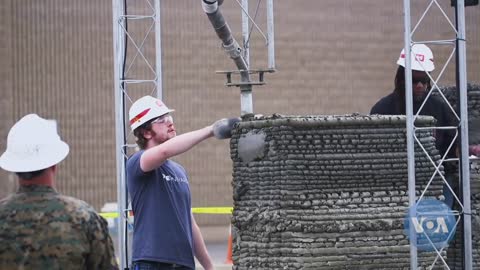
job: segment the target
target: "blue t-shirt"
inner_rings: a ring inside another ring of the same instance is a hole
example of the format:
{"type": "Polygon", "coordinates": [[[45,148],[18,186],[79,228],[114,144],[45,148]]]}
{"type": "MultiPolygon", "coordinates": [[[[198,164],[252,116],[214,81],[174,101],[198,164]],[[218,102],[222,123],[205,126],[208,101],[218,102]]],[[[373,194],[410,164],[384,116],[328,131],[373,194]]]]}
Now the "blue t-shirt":
{"type": "Polygon", "coordinates": [[[191,220],[191,200],[188,179],[185,169],[178,163],[168,160],[158,168],[149,172],[143,172],[140,167],[140,158],[144,151],[139,151],[130,157],[126,165],[126,176],[128,189],[132,203],[132,209],[134,213],[134,225],[132,257],[133,261],[144,260],[179,264],[195,269],[191,220]]]}

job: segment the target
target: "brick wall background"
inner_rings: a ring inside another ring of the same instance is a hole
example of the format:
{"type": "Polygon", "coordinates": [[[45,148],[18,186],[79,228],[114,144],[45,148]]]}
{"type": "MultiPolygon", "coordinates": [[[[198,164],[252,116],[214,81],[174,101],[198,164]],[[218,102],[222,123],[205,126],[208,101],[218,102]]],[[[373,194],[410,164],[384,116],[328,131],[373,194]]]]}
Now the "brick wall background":
{"type": "MultiPolygon", "coordinates": [[[[0,77],[2,98],[0,102],[0,149],[5,149],[8,130],[14,122],[27,113],[35,112],[45,117],[58,119],[62,135],[71,147],[71,154],[61,165],[57,183],[60,191],[87,201],[99,209],[105,202],[116,201],[113,70],[112,13],[111,1],[35,0],[3,0],[0,6],[0,60],[0,77]]],[[[403,45],[403,9],[401,1],[391,0],[378,1],[356,0],[280,0],[274,1],[275,15],[276,74],[266,74],[267,86],[254,87],[254,113],[267,115],[275,113],[300,115],[322,114],[367,113],[376,100],[392,90],[397,57],[403,45]]],[[[199,1],[162,1],[162,42],[164,85],[164,101],[175,110],[175,122],[179,133],[202,127],[221,117],[239,115],[240,101],[238,89],[223,87],[225,79],[214,71],[236,69],[233,63],[221,50],[220,43],[201,8],[199,1]]],[[[228,141],[208,140],[177,159],[189,170],[194,206],[232,206],[231,176],[232,172],[228,141]]],[[[468,81],[480,82],[480,7],[466,7],[468,81]]],[[[417,40],[452,38],[453,32],[438,10],[434,8],[429,13],[413,38],[417,40]]],[[[251,68],[266,68],[266,61],[264,42],[255,30],[252,35],[251,68]]],[[[237,39],[241,41],[240,9],[235,1],[224,1],[223,11],[237,39]]],[[[16,189],[15,177],[0,171],[0,198],[16,189]]],[[[228,224],[229,216],[198,216],[199,224],[228,224]]],[[[448,46],[434,46],[433,50],[437,67],[444,63],[449,53],[448,46]]],[[[428,1],[413,1],[412,6],[412,25],[420,18],[428,1]]],[[[454,84],[454,65],[450,64],[442,77],[441,84],[450,85],[454,84]]],[[[128,0],[129,5],[140,5],[143,1],[128,0]]],[[[446,7],[448,15],[453,19],[453,8],[446,7]]],[[[151,46],[144,49],[147,55],[153,55],[151,46]]],[[[250,7],[252,12],[258,2],[250,1],[250,7]]],[[[442,5],[449,6],[450,1],[439,1],[442,5]]],[[[152,88],[133,89],[148,92],[152,88]]],[[[131,29],[145,30],[132,24],[131,29]]],[[[140,74],[147,72],[139,67],[140,74]]]]}

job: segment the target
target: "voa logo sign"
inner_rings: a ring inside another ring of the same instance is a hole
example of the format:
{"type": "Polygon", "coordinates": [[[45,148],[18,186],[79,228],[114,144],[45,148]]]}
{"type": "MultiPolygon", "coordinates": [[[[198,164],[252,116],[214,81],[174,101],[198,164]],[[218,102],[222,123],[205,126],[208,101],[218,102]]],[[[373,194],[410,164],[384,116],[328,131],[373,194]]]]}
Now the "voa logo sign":
{"type": "Polygon", "coordinates": [[[410,240],[415,239],[414,243],[419,250],[430,251],[439,250],[448,246],[448,244],[455,235],[456,223],[456,214],[445,204],[441,201],[433,199],[422,199],[410,208],[404,219],[404,233],[410,240]]]}

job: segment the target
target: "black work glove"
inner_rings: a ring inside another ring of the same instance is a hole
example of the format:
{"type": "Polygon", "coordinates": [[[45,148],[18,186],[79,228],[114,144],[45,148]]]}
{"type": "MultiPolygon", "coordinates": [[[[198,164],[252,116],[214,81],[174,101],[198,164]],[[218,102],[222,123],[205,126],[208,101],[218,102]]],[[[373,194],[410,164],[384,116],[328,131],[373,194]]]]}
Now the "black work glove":
{"type": "Polygon", "coordinates": [[[231,138],[232,135],[231,132],[233,128],[236,123],[241,121],[241,118],[237,117],[233,118],[224,118],[217,121],[213,124],[213,130],[214,136],[218,139],[224,139],[231,138]]]}

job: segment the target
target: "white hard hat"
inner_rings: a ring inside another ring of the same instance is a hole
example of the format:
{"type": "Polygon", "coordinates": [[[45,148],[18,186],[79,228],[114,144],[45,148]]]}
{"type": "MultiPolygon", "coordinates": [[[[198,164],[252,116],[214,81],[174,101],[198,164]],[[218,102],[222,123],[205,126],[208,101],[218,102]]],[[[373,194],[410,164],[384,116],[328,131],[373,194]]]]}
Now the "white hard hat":
{"type": "Polygon", "coordinates": [[[170,109],[159,99],[147,95],[139,99],[133,103],[129,111],[129,122],[132,130],[134,130],[138,127],[152,119],[174,111],[170,109]]]}
{"type": "MultiPolygon", "coordinates": [[[[423,44],[414,44],[411,50],[412,54],[411,61],[411,69],[413,70],[429,72],[433,71],[435,69],[434,64],[433,54],[430,48],[423,44]]],[[[398,61],[397,59],[397,64],[405,67],[405,52],[403,48],[401,52],[398,61]]]]}
{"type": "Polygon", "coordinates": [[[44,119],[35,114],[28,114],[19,120],[10,130],[7,139],[7,149],[0,157],[0,167],[7,171],[14,172],[31,172],[41,170],[52,166],[62,161],[69,154],[69,146],[59,137],[55,120],[50,120],[44,119]]]}

